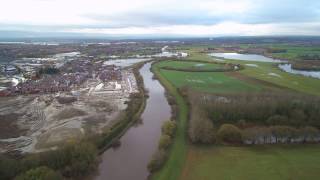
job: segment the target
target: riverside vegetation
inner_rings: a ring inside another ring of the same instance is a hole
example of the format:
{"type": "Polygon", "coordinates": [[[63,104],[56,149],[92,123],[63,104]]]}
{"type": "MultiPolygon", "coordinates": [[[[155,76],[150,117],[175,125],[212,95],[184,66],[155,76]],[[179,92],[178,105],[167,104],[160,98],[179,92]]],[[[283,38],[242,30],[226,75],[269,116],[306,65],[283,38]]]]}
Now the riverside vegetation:
{"type": "Polygon", "coordinates": [[[175,135],[176,131],[176,124],[174,120],[169,120],[165,122],[164,122],[161,129],[162,134],[159,141],[158,148],[158,149],[154,154],[151,161],[150,161],[148,165],[148,169],[151,173],[156,171],[157,170],[158,170],[163,166],[165,162],[168,157],[169,149],[173,142],[173,139],[175,135]]]}

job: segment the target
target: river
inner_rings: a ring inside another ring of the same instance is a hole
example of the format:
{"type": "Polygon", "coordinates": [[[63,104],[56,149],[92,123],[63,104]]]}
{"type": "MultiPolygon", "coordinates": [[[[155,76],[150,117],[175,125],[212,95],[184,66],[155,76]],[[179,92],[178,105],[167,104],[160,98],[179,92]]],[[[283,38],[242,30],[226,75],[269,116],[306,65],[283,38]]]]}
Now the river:
{"type": "Polygon", "coordinates": [[[157,80],[152,79],[153,73],[150,71],[151,63],[146,63],[140,70],[141,75],[143,76],[145,88],[149,90],[149,97],[147,101],[146,107],[141,117],[142,121],[131,127],[120,139],[121,144],[120,147],[107,149],[102,155],[102,161],[99,166],[98,169],[99,174],[93,179],[97,180],[146,180],[149,174],[147,169],[147,165],[151,159],[152,155],[156,151],[161,133],[161,126],[163,122],[171,117],[171,109],[165,97],[165,90],[157,80]]]}

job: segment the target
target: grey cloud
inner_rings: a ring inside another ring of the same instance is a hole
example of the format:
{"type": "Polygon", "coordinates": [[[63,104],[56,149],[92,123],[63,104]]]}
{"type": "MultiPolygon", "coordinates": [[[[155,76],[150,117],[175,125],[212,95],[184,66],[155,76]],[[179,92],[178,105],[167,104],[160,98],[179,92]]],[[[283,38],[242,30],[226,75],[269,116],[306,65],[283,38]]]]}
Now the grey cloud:
{"type": "Polygon", "coordinates": [[[107,16],[99,14],[85,14],[84,17],[98,21],[100,26],[117,27],[137,26],[141,27],[148,26],[175,25],[212,25],[227,21],[231,21],[241,23],[257,24],[270,23],[308,22],[320,21],[320,2],[312,1],[305,2],[301,0],[272,0],[268,1],[264,0],[258,0],[253,9],[247,12],[231,14],[233,13],[228,13],[216,15],[211,15],[210,12],[202,11],[194,7],[181,8],[179,7],[172,7],[169,9],[158,10],[156,7],[154,10],[142,10],[138,12],[129,12],[125,14],[116,14],[107,16]]]}

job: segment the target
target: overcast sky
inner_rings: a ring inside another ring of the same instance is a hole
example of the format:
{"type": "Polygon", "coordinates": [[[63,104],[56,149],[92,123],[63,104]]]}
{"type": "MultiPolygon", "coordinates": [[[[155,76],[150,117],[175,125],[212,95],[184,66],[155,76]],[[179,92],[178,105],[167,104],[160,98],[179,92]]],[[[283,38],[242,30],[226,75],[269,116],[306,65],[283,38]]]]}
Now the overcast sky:
{"type": "Polygon", "coordinates": [[[203,36],[272,35],[320,35],[320,0],[205,0],[0,0],[0,31],[18,31],[68,33],[78,33],[112,35],[154,35],[203,36]]]}

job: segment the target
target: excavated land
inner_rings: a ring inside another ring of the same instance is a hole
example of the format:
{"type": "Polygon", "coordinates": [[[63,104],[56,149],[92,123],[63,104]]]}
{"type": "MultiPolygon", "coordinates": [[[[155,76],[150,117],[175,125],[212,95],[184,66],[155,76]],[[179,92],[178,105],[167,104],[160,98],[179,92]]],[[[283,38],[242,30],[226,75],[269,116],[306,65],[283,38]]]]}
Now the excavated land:
{"type": "Polygon", "coordinates": [[[73,89],[69,92],[62,92],[46,94],[23,95],[8,97],[0,97],[0,152],[9,152],[32,153],[58,148],[63,143],[84,137],[93,133],[102,133],[107,126],[117,121],[117,116],[127,107],[126,103],[129,99],[130,94],[138,91],[137,84],[133,72],[129,69],[125,70],[121,70],[122,76],[122,81],[117,81],[103,82],[98,79],[89,79],[79,87],[73,89]]]}

